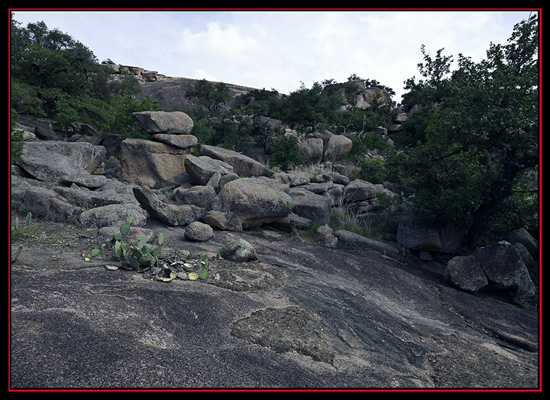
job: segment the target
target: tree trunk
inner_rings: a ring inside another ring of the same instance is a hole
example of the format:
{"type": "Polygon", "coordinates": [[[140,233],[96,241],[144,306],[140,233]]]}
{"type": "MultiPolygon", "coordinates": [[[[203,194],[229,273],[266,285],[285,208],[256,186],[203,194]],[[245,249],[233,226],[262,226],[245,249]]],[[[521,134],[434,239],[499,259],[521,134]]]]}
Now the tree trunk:
{"type": "Polygon", "coordinates": [[[473,214],[473,222],[468,230],[467,241],[467,245],[470,249],[474,249],[484,230],[488,218],[494,214],[497,210],[497,207],[508,197],[513,193],[512,187],[513,187],[510,181],[495,181],[490,186],[489,193],[490,199],[481,205],[473,214]]]}

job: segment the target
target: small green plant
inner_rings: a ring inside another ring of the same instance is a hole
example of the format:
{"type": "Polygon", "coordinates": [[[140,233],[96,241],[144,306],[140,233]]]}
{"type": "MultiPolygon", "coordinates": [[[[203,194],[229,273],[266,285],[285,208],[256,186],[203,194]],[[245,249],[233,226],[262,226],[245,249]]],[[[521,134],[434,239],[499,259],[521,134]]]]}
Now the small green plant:
{"type": "Polygon", "coordinates": [[[83,255],[85,261],[88,262],[93,258],[100,254],[100,249],[96,248],[95,248],[93,249],[92,249],[91,253],[87,254],[82,254],[82,257],[83,255]]]}
{"type": "Polygon", "coordinates": [[[131,240],[128,242],[121,240],[130,230],[130,225],[133,220],[132,216],[128,216],[125,223],[120,228],[120,232],[114,235],[115,243],[113,247],[115,258],[123,263],[123,264],[128,265],[134,270],[141,271],[146,268],[152,268],[158,263],[158,259],[164,239],[163,233],[159,233],[157,241],[159,245],[153,249],[147,245],[147,239],[145,235],[141,235],[136,244],[135,240],[131,240]]]}
{"type": "Polygon", "coordinates": [[[28,212],[25,218],[24,224],[22,224],[17,216],[15,218],[15,225],[11,229],[11,240],[15,241],[19,240],[25,237],[28,237],[34,234],[36,230],[35,226],[31,225],[32,219],[32,213],[28,212]]]}
{"type": "Polygon", "coordinates": [[[208,256],[204,251],[200,251],[199,257],[197,261],[198,266],[201,268],[198,274],[198,278],[202,279],[206,279],[210,273],[209,268],[208,256]]]}

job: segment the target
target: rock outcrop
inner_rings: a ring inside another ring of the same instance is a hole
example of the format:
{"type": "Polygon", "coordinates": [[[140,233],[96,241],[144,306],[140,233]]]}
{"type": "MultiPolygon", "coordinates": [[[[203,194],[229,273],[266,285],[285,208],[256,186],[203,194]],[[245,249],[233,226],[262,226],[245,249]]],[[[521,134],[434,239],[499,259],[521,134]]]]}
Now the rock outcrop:
{"type": "MultiPolygon", "coordinates": [[[[211,157],[205,156],[197,157],[192,155],[188,155],[185,160],[185,170],[192,180],[194,184],[201,185],[207,185],[212,178],[212,177],[216,175],[218,181],[223,176],[233,173],[233,167],[230,165],[222,161],[213,159],[211,157]]],[[[217,187],[217,181],[215,185],[217,187]]]]}
{"type": "Polygon", "coordinates": [[[146,186],[134,187],[133,190],[135,196],[141,206],[147,211],[150,216],[159,220],[170,226],[186,226],[204,216],[205,210],[195,206],[189,205],[185,205],[167,204],[158,199],[156,195],[146,186]]]}
{"type": "Polygon", "coordinates": [[[222,161],[232,166],[233,172],[240,176],[253,177],[264,176],[271,177],[275,173],[270,169],[257,161],[247,156],[241,154],[237,152],[219,147],[204,145],[200,145],[200,153],[204,156],[208,156],[214,159],[222,161]]]}
{"type": "Polygon", "coordinates": [[[141,112],[135,112],[132,114],[137,120],[142,128],[149,134],[174,134],[185,135],[191,133],[193,126],[193,121],[186,113],[179,111],[170,112],[158,111],[143,111],[141,112]]]}
{"type": "Polygon", "coordinates": [[[426,251],[438,253],[455,253],[463,244],[466,234],[465,230],[454,225],[450,224],[442,226],[428,226],[417,221],[412,218],[407,218],[400,221],[397,232],[396,241],[408,249],[419,251],[426,251]]]}
{"type": "Polygon", "coordinates": [[[155,187],[162,186],[170,182],[173,177],[185,171],[185,167],[184,162],[189,155],[179,148],[171,145],[144,139],[136,139],[132,138],[123,140],[120,145],[119,159],[121,166],[121,178],[128,182],[155,187]]]}
{"type": "Polygon", "coordinates": [[[265,223],[273,222],[281,219],[289,215],[292,210],[292,200],[290,196],[276,187],[256,178],[240,178],[232,181],[226,184],[220,191],[213,207],[215,210],[223,212],[229,215],[237,231],[238,230],[255,228],[265,223]]]}
{"type": "Polygon", "coordinates": [[[469,256],[456,256],[448,262],[445,272],[446,279],[455,286],[461,289],[473,292],[480,290],[486,287],[509,290],[513,293],[516,300],[532,299],[535,295],[535,288],[528,271],[516,248],[505,240],[488,246],[478,248],[469,256]]]}
{"type": "Polygon", "coordinates": [[[57,182],[75,174],[79,174],[83,176],[91,174],[97,171],[100,167],[106,155],[106,149],[102,146],[95,146],[89,143],[79,142],[74,143],[59,141],[39,141],[35,142],[26,142],[24,146],[22,155],[16,159],[16,163],[34,178],[44,181],[57,182]]]}

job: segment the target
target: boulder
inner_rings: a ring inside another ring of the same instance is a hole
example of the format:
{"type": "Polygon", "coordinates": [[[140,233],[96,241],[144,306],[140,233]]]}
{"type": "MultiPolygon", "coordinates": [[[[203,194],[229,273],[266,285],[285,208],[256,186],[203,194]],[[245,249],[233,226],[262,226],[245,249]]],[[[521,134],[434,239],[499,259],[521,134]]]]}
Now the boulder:
{"type": "Polygon", "coordinates": [[[331,180],[327,182],[319,183],[310,183],[302,186],[300,187],[304,189],[312,192],[316,194],[323,194],[334,188],[334,184],[331,180]]]}
{"type": "Polygon", "coordinates": [[[527,269],[521,257],[514,246],[504,240],[484,247],[478,248],[473,254],[486,275],[488,282],[498,288],[515,290],[515,295],[519,298],[531,298],[535,296],[535,288],[527,269]]]}
{"type": "Polygon", "coordinates": [[[135,112],[132,114],[137,120],[141,127],[147,132],[151,134],[156,133],[163,133],[188,134],[192,131],[193,125],[192,119],[186,114],[180,111],[169,112],[159,111],[143,111],[141,112],[135,112]]]}
{"type": "Polygon", "coordinates": [[[233,172],[241,176],[253,177],[264,176],[271,177],[274,173],[273,171],[257,161],[249,157],[234,151],[219,147],[204,145],[200,145],[200,153],[204,156],[208,156],[214,159],[223,161],[233,167],[233,172]]]}
{"type": "Polygon", "coordinates": [[[86,173],[73,173],[71,174],[65,175],[60,178],[61,183],[70,185],[74,183],[76,185],[92,189],[96,189],[102,187],[106,182],[107,178],[103,175],[93,175],[86,173]]]}
{"type": "Polygon", "coordinates": [[[207,224],[212,227],[223,230],[236,231],[242,231],[242,223],[238,219],[234,217],[232,213],[212,210],[206,212],[203,220],[207,224]]]}
{"type": "Polygon", "coordinates": [[[170,183],[171,178],[185,171],[185,159],[190,155],[184,154],[183,150],[173,146],[166,144],[143,139],[136,139],[130,138],[121,142],[120,147],[119,158],[121,165],[121,178],[127,181],[134,183],[153,187],[160,186],[170,183]]]}
{"type": "Polygon", "coordinates": [[[148,212],[150,216],[159,220],[170,226],[185,226],[195,221],[200,218],[204,217],[205,211],[201,208],[190,205],[178,205],[165,203],[158,199],[156,195],[148,187],[142,186],[133,188],[134,195],[141,206],[148,212]]]}
{"type": "Polygon", "coordinates": [[[39,180],[56,182],[62,177],[73,174],[89,174],[95,172],[98,167],[102,164],[106,154],[106,149],[102,146],[95,146],[89,143],[81,142],[72,143],[57,141],[39,141],[37,142],[26,142],[23,147],[22,155],[16,159],[16,163],[30,175],[39,180]]]}
{"type": "Polygon", "coordinates": [[[348,155],[351,151],[352,147],[352,141],[348,137],[340,135],[333,135],[329,138],[327,147],[324,154],[324,159],[339,160],[344,156],[348,155]]]}
{"type": "Polygon", "coordinates": [[[192,155],[188,155],[185,160],[185,170],[191,178],[193,182],[198,185],[207,185],[214,174],[218,173],[222,176],[233,172],[233,167],[225,162],[206,156],[197,157],[192,155]]]}
{"type": "Polygon", "coordinates": [[[67,140],[73,142],[86,142],[90,143],[94,145],[98,145],[102,142],[105,137],[102,133],[98,131],[90,125],[79,122],[74,122],[71,124],[74,134],[67,140]]]}
{"type": "Polygon", "coordinates": [[[349,178],[346,176],[339,173],[335,171],[331,172],[332,181],[336,184],[340,184],[345,186],[349,184],[350,182],[349,178]]]}
{"type": "Polygon", "coordinates": [[[383,193],[393,197],[394,193],[385,188],[382,184],[375,184],[359,179],[355,179],[346,186],[344,190],[343,200],[347,203],[353,202],[357,202],[375,199],[379,193],[383,193]]]}
{"type": "Polygon", "coordinates": [[[455,286],[461,289],[474,292],[485,287],[490,287],[499,289],[510,290],[514,293],[516,300],[532,299],[535,295],[535,287],[530,277],[528,270],[516,248],[505,240],[475,250],[473,254],[466,256],[458,256],[451,259],[448,263],[445,272],[446,279],[455,286]]]}
{"type": "Polygon", "coordinates": [[[487,278],[482,268],[473,254],[468,256],[457,256],[448,261],[445,271],[445,278],[454,286],[463,290],[474,292],[479,290],[487,286],[488,282],[487,278]]]}
{"type": "Polygon", "coordinates": [[[160,134],[155,134],[151,135],[151,139],[160,142],[171,145],[178,148],[183,149],[188,149],[196,146],[198,142],[196,137],[192,135],[186,135],[168,134],[162,133],[160,134]]]}
{"type": "Polygon", "coordinates": [[[185,239],[193,241],[207,241],[213,237],[213,231],[212,227],[206,224],[196,221],[188,225],[185,229],[185,239]]]}
{"type": "Polygon", "coordinates": [[[538,248],[538,243],[524,228],[520,228],[513,231],[506,239],[509,243],[519,243],[523,245],[532,256],[537,256],[538,248]]]}
{"type": "Polygon", "coordinates": [[[87,209],[99,207],[111,204],[118,204],[131,203],[138,204],[134,196],[130,185],[125,185],[117,181],[108,182],[100,188],[95,190],[91,190],[87,188],[76,185],[72,185],[69,187],[58,186],[53,189],[56,193],[64,198],[71,204],[87,209]]]}
{"type": "Polygon", "coordinates": [[[309,163],[314,164],[318,164],[322,161],[323,157],[323,140],[320,138],[307,138],[300,141],[298,145],[302,153],[306,158],[309,163]]]}
{"type": "Polygon", "coordinates": [[[321,246],[331,248],[336,248],[338,243],[338,238],[334,234],[333,230],[326,224],[320,226],[316,231],[318,242],[321,246]]]}
{"type": "Polygon", "coordinates": [[[396,239],[398,243],[410,250],[423,251],[429,251],[439,253],[454,253],[461,247],[466,236],[465,230],[452,224],[447,224],[442,226],[426,225],[420,223],[411,218],[404,218],[399,222],[396,239]]]}
{"type": "Polygon", "coordinates": [[[194,205],[202,208],[208,211],[212,206],[216,197],[216,193],[214,189],[210,186],[194,186],[189,188],[185,188],[179,187],[174,190],[174,195],[177,200],[181,201],[186,204],[190,205],[194,205]]]}
{"type": "Polygon", "coordinates": [[[53,131],[45,127],[40,126],[36,126],[35,128],[35,132],[34,132],[37,138],[44,140],[58,140],[57,134],[53,131]]]}
{"type": "Polygon", "coordinates": [[[133,219],[131,226],[136,226],[141,227],[145,226],[148,217],[147,212],[137,205],[133,204],[112,204],[100,207],[84,211],[80,215],[80,223],[84,226],[90,228],[100,228],[108,226],[119,226],[125,223],[127,216],[131,215],[133,219]]]}
{"type": "Polygon", "coordinates": [[[289,195],[273,186],[257,178],[241,178],[227,183],[220,191],[213,207],[216,211],[230,212],[236,220],[237,224],[242,226],[242,229],[246,229],[259,227],[261,224],[276,221],[290,214],[292,207],[292,200],[289,195]]]}
{"type": "Polygon", "coordinates": [[[22,200],[25,210],[32,213],[33,216],[42,217],[48,220],[52,220],[64,222],[74,220],[83,210],[79,207],[72,204],[65,198],[54,191],[46,188],[34,186],[28,186],[24,193],[19,194],[22,200]]]}
{"type": "Polygon", "coordinates": [[[248,242],[243,239],[237,239],[222,247],[219,254],[222,258],[233,261],[241,262],[245,262],[257,260],[257,256],[256,251],[252,245],[248,242]]]}
{"type": "Polygon", "coordinates": [[[292,198],[292,212],[299,216],[307,219],[325,224],[330,221],[330,200],[326,197],[314,193],[302,188],[290,188],[289,193],[292,198]]]}

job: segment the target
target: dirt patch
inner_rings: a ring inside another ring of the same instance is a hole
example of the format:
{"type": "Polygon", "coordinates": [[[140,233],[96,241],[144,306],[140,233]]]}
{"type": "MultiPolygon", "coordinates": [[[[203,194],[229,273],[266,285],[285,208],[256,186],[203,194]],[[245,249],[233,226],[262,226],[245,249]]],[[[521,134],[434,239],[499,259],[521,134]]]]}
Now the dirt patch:
{"type": "Polygon", "coordinates": [[[317,361],[332,363],[334,359],[334,352],[330,349],[328,344],[322,337],[322,327],[320,323],[320,319],[311,312],[299,307],[292,306],[279,309],[275,308],[268,308],[254,312],[249,316],[234,323],[231,327],[231,335],[262,346],[268,347],[280,353],[295,351],[300,354],[308,356],[317,361]]]}

